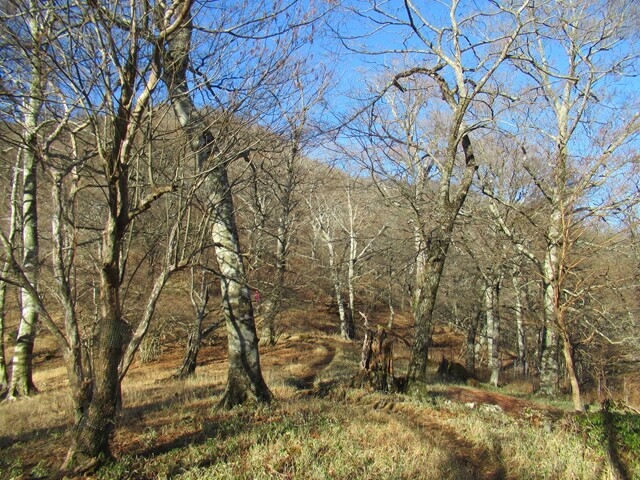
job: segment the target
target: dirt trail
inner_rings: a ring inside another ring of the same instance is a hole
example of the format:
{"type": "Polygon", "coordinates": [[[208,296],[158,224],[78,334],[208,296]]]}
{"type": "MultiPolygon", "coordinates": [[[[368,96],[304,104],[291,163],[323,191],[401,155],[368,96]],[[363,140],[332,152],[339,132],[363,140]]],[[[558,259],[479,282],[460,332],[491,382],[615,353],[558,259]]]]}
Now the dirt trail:
{"type": "Polygon", "coordinates": [[[463,465],[470,478],[481,480],[502,480],[508,478],[501,460],[494,452],[461,437],[454,429],[431,418],[426,418],[426,413],[420,414],[411,408],[401,404],[395,406],[393,410],[400,417],[407,428],[412,429],[416,426],[420,427],[420,434],[431,442],[435,439],[437,444],[446,448],[450,453],[454,464],[463,465]]]}
{"type": "Polygon", "coordinates": [[[285,384],[300,390],[312,389],[319,374],[332,362],[336,354],[336,348],[333,344],[333,340],[316,337],[304,337],[295,337],[281,342],[273,348],[264,351],[263,362],[265,370],[271,369],[275,371],[275,376],[281,378],[285,384]]]}

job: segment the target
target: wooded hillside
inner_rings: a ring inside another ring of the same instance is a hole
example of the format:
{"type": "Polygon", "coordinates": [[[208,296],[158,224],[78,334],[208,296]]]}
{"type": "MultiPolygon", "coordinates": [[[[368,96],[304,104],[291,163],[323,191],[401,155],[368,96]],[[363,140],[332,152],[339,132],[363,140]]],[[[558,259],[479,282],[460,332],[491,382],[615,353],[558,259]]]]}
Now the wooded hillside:
{"type": "MultiPolygon", "coordinates": [[[[0,389],[8,407],[45,390],[36,380],[60,360],[65,369],[73,421],[60,471],[71,476],[94,471],[126,451],[118,441],[119,419],[127,409],[128,372],[170,354],[176,362],[162,374],[184,383],[204,365],[224,361],[224,382],[215,381],[215,404],[225,409],[277,401],[279,394],[262,364],[280,348],[295,349],[300,332],[336,336],[306,354],[304,372],[288,387],[348,398],[362,387],[416,399],[436,381],[470,382],[472,389],[516,386],[540,399],[571,399],[571,410],[583,415],[592,403],[637,420],[640,350],[638,135],[640,131],[637,72],[640,8],[629,0],[573,2],[553,1],[447,2],[421,7],[410,2],[144,2],[70,2],[9,0],[0,4],[0,140],[4,161],[1,166],[0,389]],[[321,387],[315,376],[326,366],[322,351],[345,351],[346,374],[321,387]]],[[[603,460],[613,475],[631,479],[627,457],[615,460],[609,448],[603,460]]],[[[478,464],[466,459],[478,478],[493,478],[478,464]]],[[[472,393],[448,390],[447,396],[460,399],[472,393]]]]}

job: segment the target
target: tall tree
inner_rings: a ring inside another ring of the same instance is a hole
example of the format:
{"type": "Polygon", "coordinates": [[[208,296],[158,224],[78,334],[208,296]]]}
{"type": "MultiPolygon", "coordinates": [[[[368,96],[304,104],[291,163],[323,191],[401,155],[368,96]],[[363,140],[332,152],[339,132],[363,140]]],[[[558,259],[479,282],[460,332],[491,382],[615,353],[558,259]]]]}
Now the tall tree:
{"type": "MultiPolygon", "coordinates": [[[[4,396],[7,392],[9,386],[8,379],[9,379],[6,360],[5,347],[5,322],[7,311],[6,307],[7,301],[7,284],[6,280],[11,268],[11,264],[9,260],[4,260],[0,280],[0,395],[4,396]]],[[[11,192],[9,196],[9,230],[7,234],[7,240],[10,245],[14,245],[19,215],[17,197],[20,184],[19,178],[20,170],[18,162],[15,163],[11,177],[11,192]]]]}
{"type": "MultiPolygon", "coordinates": [[[[406,192],[403,197],[413,215],[416,251],[416,274],[413,305],[415,328],[408,376],[410,381],[426,379],[428,356],[436,298],[453,230],[472,183],[478,164],[474,151],[472,132],[494,121],[493,110],[484,107],[493,104],[502,95],[494,83],[494,76],[516,46],[525,21],[523,13],[529,5],[529,1],[482,5],[455,1],[428,10],[410,1],[376,4],[356,12],[358,16],[376,25],[374,33],[390,31],[401,33],[402,44],[365,52],[392,55],[397,52],[392,71],[374,92],[373,107],[365,109],[366,118],[351,131],[362,142],[372,174],[381,181],[395,180],[399,192],[406,192]],[[441,131],[435,132],[434,122],[443,125],[441,131]]],[[[363,51],[351,42],[347,42],[356,50],[363,51]]]]}
{"type": "MultiPolygon", "coordinates": [[[[576,341],[573,337],[570,316],[576,293],[571,286],[578,245],[582,243],[589,218],[607,218],[620,204],[612,183],[627,167],[625,147],[640,127],[636,97],[628,93],[622,105],[615,104],[621,97],[613,97],[617,89],[624,89],[624,76],[633,74],[633,64],[639,53],[634,42],[638,16],[638,6],[627,1],[607,2],[595,0],[579,3],[553,1],[537,4],[529,10],[531,28],[526,39],[510,57],[522,75],[523,91],[519,108],[514,109],[513,123],[519,125],[522,141],[517,161],[537,189],[547,216],[544,226],[544,248],[541,258],[517,241],[516,246],[538,266],[542,279],[545,322],[545,335],[541,367],[541,391],[551,394],[557,393],[559,384],[558,343],[570,382],[575,410],[583,410],[579,380],[576,371],[574,349],[576,341]]],[[[494,204],[493,211],[504,232],[515,238],[494,204]]]]}
{"type": "Polygon", "coordinates": [[[271,400],[271,393],[263,379],[260,364],[257,336],[250,290],[248,286],[236,225],[233,199],[227,171],[228,158],[218,145],[219,141],[197,109],[191,96],[187,77],[192,46],[193,21],[190,2],[176,2],[177,11],[186,11],[184,18],[179,20],[179,27],[168,37],[163,49],[164,78],[175,113],[188,138],[199,169],[204,172],[209,205],[212,209],[211,232],[221,277],[221,292],[227,331],[228,347],[228,375],[226,388],[221,404],[229,408],[249,400],[267,401],[271,400]]]}
{"type": "MultiPolygon", "coordinates": [[[[11,20],[4,21],[5,35],[9,35],[14,40],[13,47],[17,51],[24,68],[27,72],[24,79],[24,96],[20,106],[20,136],[21,143],[19,151],[22,161],[22,261],[25,275],[31,284],[37,289],[40,265],[39,252],[37,193],[37,164],[40,145],[38,135],[41,128],[41,115],[45,98],[45,87],[47,80],[46,67],[43,60],[46,51],[53,19],[53,6],[50,2],[43,5],[39,2],[31,1],[19,7],[25,9],[11,20]]],[[[8,398],[16,398],[30,395],[36,391],[32,373],[32,359],[38,314],[34,299],[22,288],[21,293],[21,318],[15,345],[8,394],[8,398]]]]}
{"type": "MultiPolygon", "coordinates": [[[[28,128],[26,140],[38,141],[37,148],[25,149],[26,159],[33,152],[45,166],[51,190],[51,258],[56,297],[64,314],[63,323],[56,322],[37,289],[37,279],[32,274],[32,257],[18,258],[9,238],[3,233],[1,237],[6,257],[10,263],[10,279],[21,287],[28,302],[54,336],[63,354],[71,388],[76,423],[64,467],[78,472],[93,467],[108,458],[120,391],[119,369],[127,328],[122,313],[123,303],[121,291],[126,265],[122,255],[125,236],[135,218],[150,208],[151,204],[173,186],[157,188],[152,180],[146,195],[130,196],[130,169],[141,153],[137,145],[152,94],[160,80],[157,47],[144,48],[151,35],[160,39],[174,27],[167,24],[155,31],[150,30],[153,12],[146,6],[104,5],[92,2],[88,5],[73,4],[33,4],[29,14],[38,15],[36,28],[44,28],[49,33],[45,40],[37,36],[33,39],[45,45],[33,59],[47,74],[46,93],[43,86],[24,95],[32,114],[46,106],[47,124],[39,127],[36,138],[28,128]],[[78,253],[79,245],[88,250],[88,256],[98,259],[99,294],[95,319],[88,320],[79,313],[78,283],[73,280],[80,260],[78,253]],[[90,210],[83,225],[76,209],[79,193],[90,210]],[[92,326],[89,338],[84,339],[90,348],[83,348],[82,321],[92,326]],[[77,241],[81,229],[88,238],[77,241]],[[102,234],[99,241],[94,237],[97,230],[102,234]]],[[[27,209],[24,214],[33,216],[35,212],[27,209]]],[[[34,180],[24,178],[25,185],[34,180]]]]}

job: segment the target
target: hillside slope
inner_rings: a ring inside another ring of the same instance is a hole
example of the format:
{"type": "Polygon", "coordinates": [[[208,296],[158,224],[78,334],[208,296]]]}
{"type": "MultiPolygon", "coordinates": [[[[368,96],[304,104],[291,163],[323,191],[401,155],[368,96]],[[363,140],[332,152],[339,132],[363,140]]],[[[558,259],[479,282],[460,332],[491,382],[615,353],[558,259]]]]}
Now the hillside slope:
{"type": "MultiPolygon", "coordinates": [[[[377,393],[348,387],[348,380],[358,371],[359,347],[335,336],[334,319],[325,312],[291,311],[286,332],[275,346],[262,348],[264,374],[277,400],[269,406],[253,405],[228,411],[214,408],[224,388],[225,372],[224,347],[219,340],[204,350],[195,378],[178,381],[170,377],[180,363],[181,345],[168,345],[157,361],[133,367],[123,386],[124,407],[114,442],[117,461],[95,472],[94,479],[145,479],[168,478],[195,479],[243,479],[266,478],[309,479],[563,479],[638,478],[640,461],[627,445],[640,435],[638,415],[625,414],[630,433],[616,439],[604,436],[607,431],[595,415],[578,418],[562,409],[483,388],[446,384],[425,385],[412,388],[407,395],[377,393]]],[[[0,478],[48,478],[62,462],[68,442],[67,431],[71,422],[62,363],[41,340],[35,379],[42,392],[32,399],[0,405],[0,478]]],[[[400,364],[406,352],[398,351],[400,364]]]]}

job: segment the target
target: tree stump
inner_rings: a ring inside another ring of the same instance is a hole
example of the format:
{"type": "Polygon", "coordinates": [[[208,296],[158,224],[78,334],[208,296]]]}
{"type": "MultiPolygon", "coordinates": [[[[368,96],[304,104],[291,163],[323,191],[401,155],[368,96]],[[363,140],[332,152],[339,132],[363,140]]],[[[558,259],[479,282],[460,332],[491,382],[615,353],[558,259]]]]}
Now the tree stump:
{"type": "Polygon", "coordinates": [[[447,361],[443,356],[436,375],[445,381],[466,383],[469,380],[475,378],[460,363],[447,361]]]}
{"type": "Polygon", "coordinates": [[[361,357],[360,370],[352,382],[352,386],[357,387],[367,387],[382,391],[394,391],[397,389],[393,369],[393,359],[394,337],[390,336],[386,330],[382,328],[375,329],[366,328],[363,343],[363,347],[361,357]]]}

